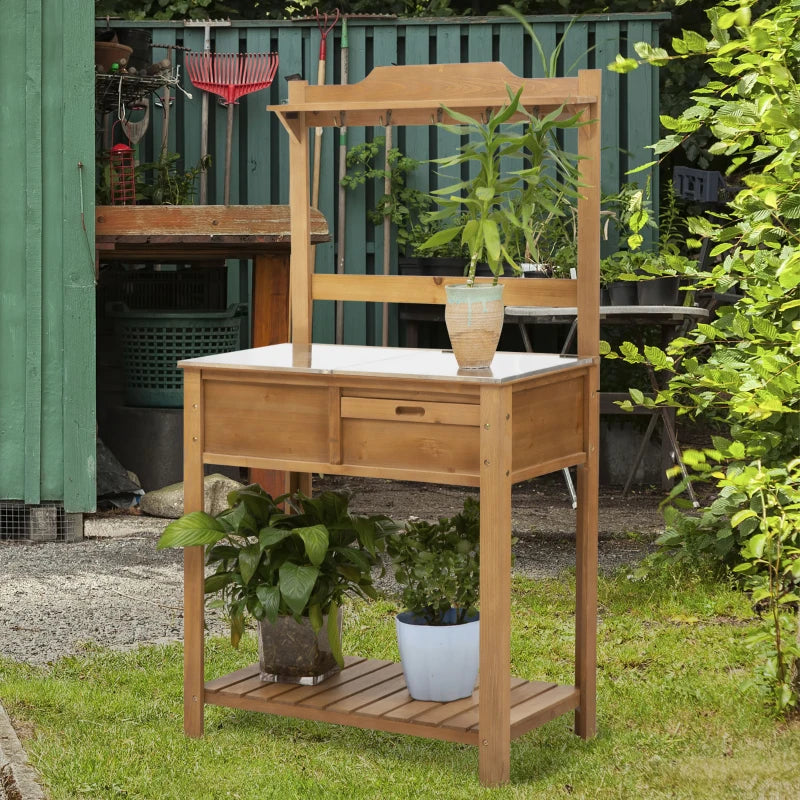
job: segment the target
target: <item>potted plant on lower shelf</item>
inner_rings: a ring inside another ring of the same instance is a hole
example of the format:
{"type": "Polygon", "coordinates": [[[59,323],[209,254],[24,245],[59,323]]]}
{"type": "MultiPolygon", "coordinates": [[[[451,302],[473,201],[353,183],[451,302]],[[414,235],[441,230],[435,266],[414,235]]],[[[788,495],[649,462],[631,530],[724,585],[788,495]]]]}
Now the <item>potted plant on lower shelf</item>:
{"type": "Polygon", "coordinates": [[[388,517],[352,515],[348,509],[349,495],[343,492],[324,492],[313,499],[297,492],[274,499],[256,484],[229,493],[227,508],[215,516],[195,510],[168,525],[158,542],[158,547],[206,546],[206,564],[214,570],[205,580],[206,599],[218,600],[230,618],[232,646],[238,646],[248,615],[259,622],[259,661],[262,680],[315,685],[344,666],[341,644],[341,605],[347,594],[371,599],[378,595],[373,585],[372,570],[379,562],[379,553],[385,549],[385,536],[396,527],[388,517]],[[281,508],[282,502],[296,513],[288,513],[281,508]]]}
{"type": "Polygon", "coordinates": [[[408,690],[412,698],[420,700],[449,701],[471,695],[477,679],[479,660],[479,615],[476,607],[479,591],[479,546],[480,514],[478,501],[468,496],[461,512],[450,518],[440,518],[435,524],[412,518],[403,529],[390,536],[387,543],[403,604],[407,609],[396,616],[396,626],[400,656],[408,690]]]}
{"type": "Polygon", "coordinates": [[[454,154],[434,160],[441,168],[463,174],[467,172],[473,177],[433,191],[432,197],[440,208],[428,214],[428,221],[442,225],[421,247],[421,251],[437,249],[457,239],[468,255],[465,285],[447,285],[446,322],[456,360],[461,368],[476,369],[489,367],[496,349],[503,322],[502,286],[497,281],[507,270],[513,275],[521,275],[520,260],[529,260],[540,252],[543,226],[551,226],[554,219],[570,213],[570,204],[577,195],[578,175],[575,158],[562,150],[556,137],[556,130],[583,125],[580,115],[566,117],[560,108],[541,118],[525,109],[520,102],[522,90],[513,93],[509,88],[509,103],[488,114],[485,122],[449,109],[444,110],[457,124],[438,123],[441,128],[466,139],[454,154]],[[494,278],[491,284],[474,282],[479,262],[485,262],[494,278]]]}

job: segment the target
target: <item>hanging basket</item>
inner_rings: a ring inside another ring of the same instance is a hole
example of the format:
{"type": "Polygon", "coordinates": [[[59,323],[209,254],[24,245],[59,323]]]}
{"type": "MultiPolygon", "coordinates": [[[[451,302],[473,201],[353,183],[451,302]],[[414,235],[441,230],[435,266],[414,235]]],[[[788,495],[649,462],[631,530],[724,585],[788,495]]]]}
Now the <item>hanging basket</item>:
{"type": "Polygon", "coordinates": [[[445,310],[445,320],[453,351],[460,369],[484,369],[489,367],[496,351],[502,329],[504,316],[504,306],[502,298],[503,285],[478,284],[470,287],[465,285],[446,285],[447,303],[445,310]]]}

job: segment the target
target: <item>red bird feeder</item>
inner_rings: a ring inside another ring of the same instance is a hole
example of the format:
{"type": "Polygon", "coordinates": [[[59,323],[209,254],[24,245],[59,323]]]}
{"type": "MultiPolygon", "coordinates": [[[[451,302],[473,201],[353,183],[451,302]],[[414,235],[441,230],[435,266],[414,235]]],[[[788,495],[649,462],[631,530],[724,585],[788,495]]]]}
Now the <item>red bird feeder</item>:
{"type": "Polygon", "coordinates": [[[112,205],[133,205],[136,201],[136,192],[134,156],[134,149],[123,143],[119,143],[110,148],[110,178],[111,200],[112,205]]]}

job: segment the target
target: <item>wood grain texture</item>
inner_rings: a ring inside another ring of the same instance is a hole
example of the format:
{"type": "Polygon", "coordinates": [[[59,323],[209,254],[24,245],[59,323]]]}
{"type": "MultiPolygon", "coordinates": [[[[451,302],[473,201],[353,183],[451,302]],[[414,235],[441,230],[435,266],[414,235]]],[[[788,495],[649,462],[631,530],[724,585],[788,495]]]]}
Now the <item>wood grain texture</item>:
{"type": "MultiPolygon", "coordinates": [[[[151,241],[163,236],[178,237],[185,241],[234,241],[247,239],[268,242],[289,242],[291,232],[290,209],[289,205],[240,205],[180,206],[167,205],[163,206],[97,206],[95,210],[96,234],[100,241],[125,237],[147,238],[151,241]]],[[[329,231],[325,217],[316,209],[309,209],[309,234],[319,241],[327,240],[329,231]]]]}
{"type": "Polygon", "coordinates": [[[481,783],[487,786],[496,786],[508,781],[510,773],[510,602],[511,580],[511,484],[510,475],[513,446],[512,394],[511,387],[484,387],[481,392],[480,467],[480,541],[481,559],[480,582],[480,605],[482,621],[480,632],[480,670],[481,692],[479,704],[479,771],[481,783]]]}
{"type": "MultiPolygon", "coordinates": [[[[408,693],[400,664],[381,660],[366,660],[348,656],[343,670],[315,686],[260,682],[257,664],[205,683],[206,703],[335,723],[478,745],[480,685],[470,697],[446,703],[413,700],[408,693]]],[[[575,687],[565,687],[550,683],[509,678],[510,717],[514,719],[515,737],[564,711],[565,707],[578,701],[575,687]]]]}
{"type": "MultiPolygon", "coordinates": [[[[252,312],[252,347],[260,347],[289,341],[290,330],[289,319],[289,252],[271,252],[256,255],[253,263],[252,312]]],[[[249,481],[259,484],[266,492],[275,497],[285,493],[286,475],[280,470],[257,470],[250,470],[249,481]]]]}
{"type": "MultiPolygon", "coordinates": [[[[184,731],[188,736],[197,737],[203,735],[204,699],[204,547],[184,547],[184,731]]],[[[199,370],[184,370],[184,513],[203,510],[204,499],[202,458],[203,442],[203,418],[201,376],[199,370]]]]}
{"type": "MultiPolygon", "coordinates": [[[[314,274],[312,278],[312,292],[314,300],[369,301],[399,303],[444,304],[446,300],[445,286],[464,283],[462,277],[423,276],[345,275],[328,275],[314,274]]],[[[504,285],[503,300],[506,305],[541,306],[563,308],[576,307],[577,281],[562,279],[542,279],[504,278],[499,281],[504,285]]],[[[490,278],[477,278],[476,283],[492,283],[490,278]]]]}

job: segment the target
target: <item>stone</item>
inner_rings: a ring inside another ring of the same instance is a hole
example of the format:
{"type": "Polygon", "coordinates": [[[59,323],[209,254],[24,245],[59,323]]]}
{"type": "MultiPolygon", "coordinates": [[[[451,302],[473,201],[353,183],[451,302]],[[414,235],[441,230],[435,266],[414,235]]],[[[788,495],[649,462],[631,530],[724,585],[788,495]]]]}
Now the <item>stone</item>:
{"type": "MultiPolygon", "coordinates": [[[[142,512],[151,516],[173,519],[181,517],[184,512],[184,487],[182,482],[144,493],[140,501],[139,506],[142,512]]],[[[215,515],[227,507],[227,494],[233,490],[242,488],[243,484],[219,473],[205,476],[204,483],[204,510],[211,515],[215,515]]]]}

